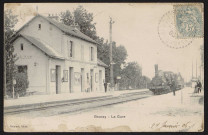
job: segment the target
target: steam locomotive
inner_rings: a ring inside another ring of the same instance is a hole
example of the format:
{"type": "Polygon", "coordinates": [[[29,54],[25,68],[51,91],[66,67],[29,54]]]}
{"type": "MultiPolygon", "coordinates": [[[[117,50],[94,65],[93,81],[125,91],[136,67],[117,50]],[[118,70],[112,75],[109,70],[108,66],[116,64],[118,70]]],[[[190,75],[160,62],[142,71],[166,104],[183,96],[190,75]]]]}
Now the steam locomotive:
{"type": "Polygon", "coordinates": [[[170,86],[173,84],[175,85],[173,87],[176,89],[174,90],[179,90],[183,88],[184,86],[184,80],[179,72],[178,74],[177,74],[170,71],[164,71],[158,70],[158,65],[155,65],[155,77],[153,77],[151,82],[150,85],[149,90],[153,92],[156,96],[157,95],[163,94],[171,92],[170,86]],[[176,83],[171,83],[174,81],[176,83]]]}

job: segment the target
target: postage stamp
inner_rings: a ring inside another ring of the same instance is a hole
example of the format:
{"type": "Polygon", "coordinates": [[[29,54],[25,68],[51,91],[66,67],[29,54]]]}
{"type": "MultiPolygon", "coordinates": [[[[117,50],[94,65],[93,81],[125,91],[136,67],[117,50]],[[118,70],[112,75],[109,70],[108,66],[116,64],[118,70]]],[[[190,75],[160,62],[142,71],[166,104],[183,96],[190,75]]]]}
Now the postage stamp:
{"type": "Polygon", "coordinates": [[[203,14],[202,16],[203,11],[202,4],[188,4],[186,5],[174,5],[175,22],[177,35],[177,38],[199,38],[203,37],[203,14]]]}

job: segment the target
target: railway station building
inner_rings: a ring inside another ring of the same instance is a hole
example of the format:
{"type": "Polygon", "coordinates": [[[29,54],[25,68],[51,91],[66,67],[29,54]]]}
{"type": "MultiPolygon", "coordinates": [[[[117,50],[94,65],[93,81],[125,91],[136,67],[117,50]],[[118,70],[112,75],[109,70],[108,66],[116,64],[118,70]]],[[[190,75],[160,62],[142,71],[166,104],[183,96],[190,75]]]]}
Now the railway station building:
{"type": "Polygon", "coordinates": [[[81,32],[76,28],[71,26],[67,26],[59,22],[47,17],[38,14],[34,17],[27,23],[18,30],[16,35],[12,41],[14,48],[14,54],[16,54],[18,59],[16,62],[18,68],[18,72],[22,72],[27,73],[29,84],[28,91],[32,91],[36,94],[51,94],[68,93],[91,92],[104,92],[105,73],[105,69],[107,65],[97,58],[97,42],[92,39],[81,32]]]}

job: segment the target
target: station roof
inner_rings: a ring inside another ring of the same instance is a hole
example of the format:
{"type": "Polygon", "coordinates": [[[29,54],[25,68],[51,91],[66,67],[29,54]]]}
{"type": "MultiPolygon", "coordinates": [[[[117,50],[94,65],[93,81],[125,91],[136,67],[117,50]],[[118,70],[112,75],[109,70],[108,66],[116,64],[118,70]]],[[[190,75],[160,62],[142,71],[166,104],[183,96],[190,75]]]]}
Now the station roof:
{"type": "Polygon", "coordinates": [[[99,66],[107,67],[109,66],[104,63],[104,62],[97,58],[97,61],[99,66]]]}
{"type": "MultiPolygon", "coordinates": [[[[12,41],[13,41],[19,37],[23,37],[25,39],[33,45],[39,49],[47,55],[53,58],[56,58],[64,60],[65,59],[64,56],[63,56],[54,49],[49,45],[43,41],[40,40],[40,39],[33,37],[23,34],[17,34],[14,39],[13,37],[13,39],[12,41]]],[[[97,62],[98,66],[107,67],[109,66],[104,63],[104,62],[97,58],[97,62]]]]}
{"type": "Polygon", "coordinates": [[[42,51],[47,55],[51,57],[61,59],[65,59],[61,54],[56,51],[51,46],[46,43],[42,41],[41,40],[34,37],[29,36],[24,34],[19,34],[17,37],[21,36],[22,37],[31,43],[33,44],[31,45],[33,45],[42,51]]]}
{"type": "Polygon", "coordinates": [[[90,42],[94,44],[99,44],[94,40],[92,39],[88,36],[84,34],[80,31],[79,30],[74,28],[75,27],[69,26],[59,22],[47,17],[43,16],[39,14],[38,14],[34,17],[24,25],[16,32],[18,33],[20,31],[28,24],[37,17],[40,17],[44,19],[50,23],[51,24],[52,24],[65,33],[70,35],[84,40],[90,42]]]}

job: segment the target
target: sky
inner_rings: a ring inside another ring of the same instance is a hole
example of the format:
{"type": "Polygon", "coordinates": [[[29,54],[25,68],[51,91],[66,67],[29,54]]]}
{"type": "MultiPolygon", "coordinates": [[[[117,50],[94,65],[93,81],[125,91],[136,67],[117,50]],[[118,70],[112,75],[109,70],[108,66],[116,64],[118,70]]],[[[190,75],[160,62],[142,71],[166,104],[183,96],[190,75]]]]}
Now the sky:
{"type": "Polygon", "coordinates": [[[182,49],[174,49],[169,47],[161,41],[158,33],[158,29],[160,22],[164,15],[168,12],[173,11],[173,4],[149,3],[109,3],[42,3],[24,3],[20,4],[14,3],[16,4],[6,4],[5,9],[11,8],[19,17],[19,21],[17,25],[16,24],[16,29],[20,28],[23,25],[30,19],[33,17],[36,12],[45,16],[48,16],[48,14],[55,14],[67,10],[73,11],[78,5],[82,5],[88,12],[93,13],[94,17],[94,21],[96,24],[97,35],[104,38],[104,39],[109,40],[109,16],[116,22],[113,24],[112,35],[112,39],[119,45],[123,45],[127,50],[128,55],[127,62],[134,61],[138,62],[142,67],[142,73],[150,78],[154,77],[154,65],[158,64],[160,70],[178,72],[180,72],[186,81],[191,80],[192,72],[192,61],[194,66],[193,73],[196,77],[196,69],[199,76],[200,72],[200,45],[203,45],[203,38],[197,38],[189,39],[192,41],[190,45],[182,49]],[[196,61],[197,63],[197,69],[196,66],[196,61]]]}

